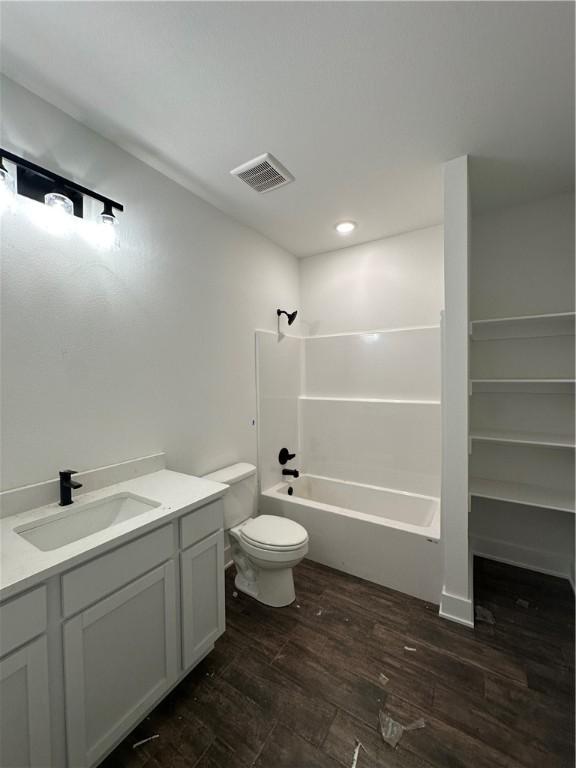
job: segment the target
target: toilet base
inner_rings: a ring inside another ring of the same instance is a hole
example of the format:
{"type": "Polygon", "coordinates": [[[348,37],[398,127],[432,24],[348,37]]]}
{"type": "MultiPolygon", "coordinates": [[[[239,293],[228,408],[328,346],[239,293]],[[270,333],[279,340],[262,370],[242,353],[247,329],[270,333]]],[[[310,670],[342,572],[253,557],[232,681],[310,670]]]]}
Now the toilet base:
{"type": "Polygon", "coordinates": [[[238,571],[235,580],[235,585],[238,590],[250,596],[259,602],[272,607],[286,607],[295,601],[295,593],[292,568],[281,568],[272,570],[266,569],[260,569],[253,580],[249,580],[238,571]]]}

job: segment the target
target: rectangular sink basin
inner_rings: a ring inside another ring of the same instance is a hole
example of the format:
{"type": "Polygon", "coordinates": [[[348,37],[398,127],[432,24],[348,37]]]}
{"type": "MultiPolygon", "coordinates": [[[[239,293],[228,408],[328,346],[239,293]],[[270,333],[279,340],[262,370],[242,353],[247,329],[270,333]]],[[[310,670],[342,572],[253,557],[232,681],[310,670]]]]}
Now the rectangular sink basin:
{"type": "Polygon", "coordinates": [[[161,506],[160,502],[141,497],[131,493],[120,493],[93,502],[81,503],[76,502],[50,517],[25,524],[15,529],[16,532],[39,550],[46,551],[57,549],[138,516],[154,508],[161,506]]]}

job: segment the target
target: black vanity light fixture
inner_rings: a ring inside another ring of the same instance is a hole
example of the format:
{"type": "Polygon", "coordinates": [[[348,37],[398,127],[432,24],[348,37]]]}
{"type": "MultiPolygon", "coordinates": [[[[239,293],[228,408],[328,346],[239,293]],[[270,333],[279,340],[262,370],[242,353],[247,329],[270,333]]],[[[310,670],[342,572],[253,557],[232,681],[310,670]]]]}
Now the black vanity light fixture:
{"type": "Polygon", "coordinates": [[[114,211],[124,211],[123,205],[94,191],[36,164],[9,151],[0,148],[0,197],[4,199],[16,193],[45,204],[59,213],[84,218],[84,197],[88,197],[103,204],[103,209],[98,220],[108,230],[113,229],[116,223],[114,211]],[[11,176],[4,164],[5,160],[16,165],[16,180],[11,176]]]}

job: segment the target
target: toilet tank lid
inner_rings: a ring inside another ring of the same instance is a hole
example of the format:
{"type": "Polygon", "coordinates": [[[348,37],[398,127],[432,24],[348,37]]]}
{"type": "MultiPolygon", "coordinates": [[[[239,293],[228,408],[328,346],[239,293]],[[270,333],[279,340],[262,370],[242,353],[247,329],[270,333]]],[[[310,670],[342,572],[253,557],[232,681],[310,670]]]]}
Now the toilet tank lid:
{"type": "Polygon", "coordinates": [[[255,474],[256,472],[256,467],[250,463],[240,462],[220,469],[204,476],[204,478],[216,482],[228,485],[241,481],[255,474]]]}

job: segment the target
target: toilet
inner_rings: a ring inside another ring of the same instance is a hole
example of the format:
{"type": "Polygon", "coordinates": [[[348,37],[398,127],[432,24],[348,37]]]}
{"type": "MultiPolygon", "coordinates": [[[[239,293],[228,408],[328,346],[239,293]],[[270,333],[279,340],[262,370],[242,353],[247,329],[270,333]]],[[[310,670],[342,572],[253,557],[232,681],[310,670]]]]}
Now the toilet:
{"type": "Polygon", "coordinates": [[[275,515],[257,515],[257,489],[256,466],[246,463],[237,463],[204,476],[205,478],[230,486],[224,497],[224,526],[230,542],[231,554],[237,570],[235,584],[237,589],[266,605],[276,607],[286,606],[295,601],[293,569],[308,553],[308,535],[306,529],[297,522],[275,515]]]}

